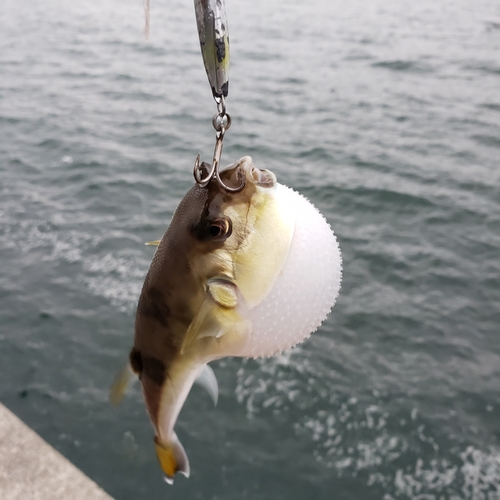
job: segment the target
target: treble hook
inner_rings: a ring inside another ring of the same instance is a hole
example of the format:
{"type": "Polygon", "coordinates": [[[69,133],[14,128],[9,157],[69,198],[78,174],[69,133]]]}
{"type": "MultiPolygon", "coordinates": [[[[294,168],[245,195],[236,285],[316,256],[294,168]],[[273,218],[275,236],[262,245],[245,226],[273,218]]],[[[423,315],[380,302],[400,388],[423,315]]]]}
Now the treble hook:
{"type": "Polygon", "coordinates": [[[220,96],[215,98],[218,108],[218,112],[213,118],[212,123],[216,131],[216,142],[214,150],[214,154],[212,164],[207,175],[203,176],[201,172],[202,168],[208,169],[209,165],[204,162],[200,164],[200,154],[197,155],[193,171],[194,177],[197,183],[201,187],[205,187],[210,183],[212,179],[216,180],[220,187],[229,192],[239,192],[245,185],[245,177],[243,176],[240,184],[236,187],[231,187],[224,183],[220,176],[219,170],[222,151],[224,134],[231,127],[231,117],[226,113],[225,106],[224,97],[220,96]]]}

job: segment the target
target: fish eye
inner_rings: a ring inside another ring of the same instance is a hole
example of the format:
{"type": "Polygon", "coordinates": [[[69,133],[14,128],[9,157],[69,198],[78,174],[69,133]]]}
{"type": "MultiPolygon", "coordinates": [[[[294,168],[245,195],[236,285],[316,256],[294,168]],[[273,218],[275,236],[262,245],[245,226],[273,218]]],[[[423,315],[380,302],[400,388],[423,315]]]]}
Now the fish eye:
{"type": "Polygon", "coordinates": [[[219,216],[218,218],[208,216],[210,217],[202,217],[198,223],[191,227],[190,231],[193,236],[200,241],[208,242],[211,241],[220,243],[225,241],[232,233],[232,222],[227,216],[219,216]]]}
{"type": "Polygon", "coordinates": [[[216,238],[217,237],[221,234],[223,230],[221,226],[218,224],[212,224],[209,228],[210,235],[212,238],[216,238]]]}
{"type": "Polygon", "coordinates": [[[231,222],[229,219],[223,218],[225,219],[218,219],[210,223],[208,230],[210,237],[214,240],[221,240],[229,237],[232,231],[231,222]]]}

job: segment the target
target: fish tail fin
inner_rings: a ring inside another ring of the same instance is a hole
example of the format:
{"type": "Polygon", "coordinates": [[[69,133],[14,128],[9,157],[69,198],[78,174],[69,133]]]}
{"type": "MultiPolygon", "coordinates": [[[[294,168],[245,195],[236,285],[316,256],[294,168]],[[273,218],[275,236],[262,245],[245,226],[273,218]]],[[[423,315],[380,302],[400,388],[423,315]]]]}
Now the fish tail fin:
{"type": "Polygon", "coordinates": [[[155,437],[155,445],[157,456],[164,474],[165,476],[165,481],[169,484],[173,484],[174,477],[177,472],[184,474],[188,478],[190,474],[190,467],[187,455],[175,432],[174,432],[169,443],[164,443],[160,441],[158,437],[155,437]]]}

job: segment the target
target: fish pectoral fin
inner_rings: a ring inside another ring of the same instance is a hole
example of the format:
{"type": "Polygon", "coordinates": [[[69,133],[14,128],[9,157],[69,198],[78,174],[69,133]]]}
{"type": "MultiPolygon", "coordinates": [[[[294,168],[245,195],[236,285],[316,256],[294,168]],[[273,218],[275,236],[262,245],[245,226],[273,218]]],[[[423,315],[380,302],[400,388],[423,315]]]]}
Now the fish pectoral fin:
{"type": "Polygon", "coordinates": [[[186,332],[182,347],[181,348],[181,354],[185,348],[198,338],[209,335],[215,335],[210,332],[217,330],[217,322],[215,321],[211,310],[214,306],[213,301],[207,297],[202,304],[198,312],[193,319],[186,332]]]}
{"type": "Polygon", "coordinates": [[[159,438],[155,436],[155,446],[158,459],[164,475],[165,481],[169,484],[173,484],[174,477],[177,472],[184,474],[188,478],[190,474],[190,469],[189,460],[185,451],[177,436],[174,431],[170,443],[162,443],[159,438]]]}
{"type": "Polygon", "coordinates": [[[229,309],[235,308],[238,304],[238,301],[236,289],[236,285],[226,280],[218,279],[209,280],[207,287],[209,293],[215,302],[220,306],[229,309]]]}
{"type": "MultiPolygon", "coordinates": [[[[213,299],[210,293],[203,303],[200,309],[188,328],[184,340],[181,350],[181,354],[193,341],[207,337],[211,337],[215,339],[220,339],[223,337],[234,337],[238,338],[249,330],[250,325],[248,320],[243,319],[236,308],[221,307],[220,303],[213,299]]],[[[224,292],[219,288],[220,295],[224,295],[224,292]]]]}
{"type": "Polygon", "coordinates": [[[218,385],[216,377],[211,367],[208,364],[204,364],[195,382],[207,391],[216,407],[218,400],[218,385]]]}
{"type": "Polygon", "coordinates": [[[153,240],[155,241],[151,241],[145,242],[146,247],[147,246],[159,246],[159,245],[161,241],[162,240],[153,240]]]}
{"type": "Polygon", "coordinates": [[[116,406],[121,403],[125,393],[132,383],[136,380],[136,376],[128,362],[125,367],[117,373],[113,381],[112,385],[110,389],[109,398],[111,403],[116,406]]]}

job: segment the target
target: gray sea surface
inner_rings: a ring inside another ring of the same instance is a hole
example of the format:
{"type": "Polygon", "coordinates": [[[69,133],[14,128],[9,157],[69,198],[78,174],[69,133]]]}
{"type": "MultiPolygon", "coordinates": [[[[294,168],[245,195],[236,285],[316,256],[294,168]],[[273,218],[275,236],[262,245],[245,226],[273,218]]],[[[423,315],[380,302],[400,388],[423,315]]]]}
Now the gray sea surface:
{"type": "Polygon", "coordinates": [[[227,0],[232,60],[228,109],[234,121],[226,136],[223,162],[229,163],[250,154],[257,166],[273,170],[280,181],[303,193],[324,213],[338,237],[345,263],[341,295],[330,317],[311,338],[292,351],[275,358],[259,360],[225,359],[212,364],[222,392],[216,409],[201,388],[193,388],[175,428],[191,460],[192,476],[167,487],[160,473],[139,385],[135,385],[118,409],[108,403],[108,388],[131,348],[136,302],[154,250],[143,243],[162,236],[180,199],[193,183],[192,168],[197,153],[210,160],[215,140],[211,122],[215,109],[200,57],[192,0],[152,0],[150,42],[144,41],[142,0],[1,0],[0,19],[0,400],[117,499],[284,500],[500,500],[500,3],[496,0],[251,0],[227,0]]]}

